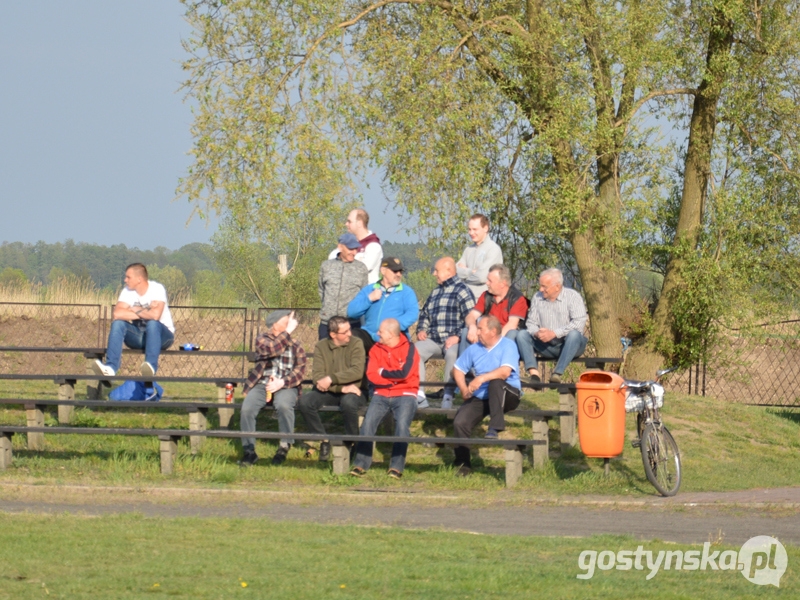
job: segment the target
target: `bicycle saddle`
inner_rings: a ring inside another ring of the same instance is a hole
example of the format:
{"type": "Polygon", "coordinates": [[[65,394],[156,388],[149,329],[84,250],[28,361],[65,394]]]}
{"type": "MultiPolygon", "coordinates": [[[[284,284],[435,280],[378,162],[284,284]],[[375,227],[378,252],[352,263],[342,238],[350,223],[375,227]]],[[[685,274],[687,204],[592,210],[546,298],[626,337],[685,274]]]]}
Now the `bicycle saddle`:
{"type": "Polygon", "coordinates": [[[651,381],[625,380],[625,388],[635,393],[644,391],[649,389],[652,383],[651,381]]]}

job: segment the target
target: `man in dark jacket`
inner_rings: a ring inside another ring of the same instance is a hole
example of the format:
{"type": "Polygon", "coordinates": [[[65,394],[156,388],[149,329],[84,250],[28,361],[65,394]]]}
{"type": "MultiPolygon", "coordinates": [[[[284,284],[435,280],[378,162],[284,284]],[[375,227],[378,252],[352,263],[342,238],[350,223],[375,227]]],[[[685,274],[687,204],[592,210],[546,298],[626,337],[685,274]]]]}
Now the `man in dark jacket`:
{"type": "MultiPolygon", "coordinates": [[[[325,434],[325,429],[319,415],[319,409],[326,405],[340,406],[344,421],[345,433],[356,437],[358,433],[358,411],[366,402],[360,389],[365,367],[365,354],[363,342],[352,334],[350,323],[346,317],[334,316],[328,322],[330,338],[317,342],[314,352],[312,374],[313,389],[303,395],[298,403],[298,409],[303,416],[310,433],[325,434]]],[[[324,461],[329,460],[331,447],[329,442],[321,442],[319,460],[324,461]]]]}

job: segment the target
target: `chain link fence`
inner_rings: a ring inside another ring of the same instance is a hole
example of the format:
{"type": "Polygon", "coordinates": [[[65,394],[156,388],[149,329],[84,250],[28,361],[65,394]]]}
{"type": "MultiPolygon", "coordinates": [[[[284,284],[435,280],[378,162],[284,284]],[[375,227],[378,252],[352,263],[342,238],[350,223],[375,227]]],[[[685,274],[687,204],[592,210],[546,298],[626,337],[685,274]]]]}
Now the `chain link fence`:
{"type": "MultiPolygon", "coordinates": [[[[670,375],[664,384],[668,391],[711,396],[741,403],[780,406],[798,405],[797,385],[800,376],[800,319],[761,326],[754,330],[732,332],[714,353],[708,362],[670,375]]],[[[104,305],[24,303],[0,302],[0,346],[59,348],[105,348],[113,307],[104,305]]],[[[264,319],[274,308],[259,308],[170,306],[176,326],[175,350],[187,342],[197,345],[208,351],[254,351],[256,337],[265,330],[264,319]]],[[[159,374],[164,376],[245,377],[251,365],[245,357],[208,356],[201,351],[177,355],[165,355],[160,359],[159,374]]],[[[86,372],[89,364],[81,353],[35,352],[7,352],[0,352],[0,371],[15,374],[74,374],[86,372]]],[[[319,309],[294,309],[300,323],[293,335],[311,357],[318,338],[319,309]]],[[[120,374],[137,374],[143,357],[135,354],[125,354],[120,374]]],[[[441,364],[432,361],[428,368],[430,380],[441,379],[441,364]]],[[[581,369],[573,364],[567,374],[571,380],[577,378],[581,369]]],[[[596,355],[590,342],[586,356],[596,355]]]]}

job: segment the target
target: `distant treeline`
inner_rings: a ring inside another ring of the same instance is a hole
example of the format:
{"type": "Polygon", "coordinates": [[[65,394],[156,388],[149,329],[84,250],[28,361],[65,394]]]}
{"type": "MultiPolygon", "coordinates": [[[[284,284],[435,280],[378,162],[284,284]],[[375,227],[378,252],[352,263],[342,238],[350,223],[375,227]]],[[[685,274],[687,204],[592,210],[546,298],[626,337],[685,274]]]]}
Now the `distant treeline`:
{"type": "MultiPolygon", "coordinates": [[[[5,279],[19,279],[23,273],[28,282],[48,284],[66,276],[74,276],[92,281],[98,288],[118,288],[122,283],[125,265],[137,262],[163,269],[171,267],[180,271],[185,277],[187,286],[195,287],[197,274],[204,271],[219,272],[212,244],[196,243],[188,244],[176,250],[158,247],[153,250],[143,250],[128,247],[123,244],[108,246],[68,241],[50,244],[41,241],[35,244],[16,242],[5,242],[0,245],[0,274],[5,273],[5,279]]],[[[384,255],[399,256],[405,264],[409,272],[431,268],[432,260],[424,260],[426,247],[421,244],[398,243],[384,242],[384,255]]]]}

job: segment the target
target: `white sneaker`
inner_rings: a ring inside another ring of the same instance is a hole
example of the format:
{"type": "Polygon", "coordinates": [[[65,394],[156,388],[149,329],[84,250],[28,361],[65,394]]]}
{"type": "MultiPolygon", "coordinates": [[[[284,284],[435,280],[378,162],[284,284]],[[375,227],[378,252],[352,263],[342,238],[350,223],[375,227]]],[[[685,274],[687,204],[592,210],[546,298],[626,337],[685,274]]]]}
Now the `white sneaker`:
{"type": "Polygon", "coordinates": [[[115,376],[115,370],[111,367],[103,363],[98,359],[92,364],[92,368],[95,373],[100,376],[107,376],[111,377],[115,376]]]}
{"type": "Polygon", "coordinates": [[[430,406],[426,396],[424,394],[418,394],[417,397],[417,407],[420,408],[429,408],[430,406]]]}
{"type": "Polygon", "coordinates": [[[448,396],[444,396],[442,401],[441,404],[441,408],[444,409],[452,409],[453,407],[453,397],[448,396]]]}
{"type": "Polygon", "coordinates": [[[140,371],[142,376],[147,377],[151,377],[155,375],[155,370],[151,364],[145,361],[140,367],[140,371]]]}

